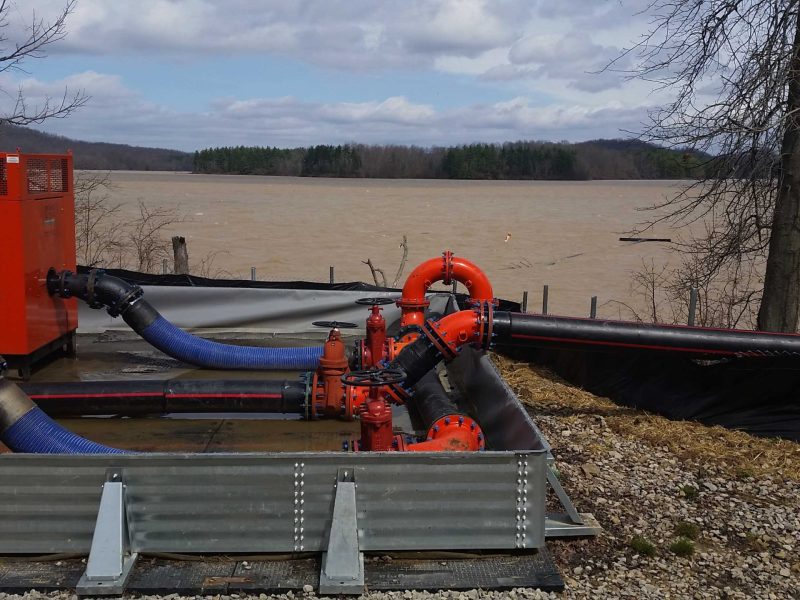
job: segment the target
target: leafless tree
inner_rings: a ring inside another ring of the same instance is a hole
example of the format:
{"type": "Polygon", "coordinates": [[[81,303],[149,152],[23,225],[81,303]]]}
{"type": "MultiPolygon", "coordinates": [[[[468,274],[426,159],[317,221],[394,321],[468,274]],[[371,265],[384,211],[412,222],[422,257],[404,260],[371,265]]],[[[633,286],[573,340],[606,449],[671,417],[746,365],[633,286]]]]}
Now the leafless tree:
{"type": "Polygon", "coordinates": [[[170,258],[172,245],[171,241],[163,237],[170,226],[183,220],[177,209],[160,206],[150,206],[140,199],[138,205],[138,215],[126,228],[127,245],[132,256],[134,269],[144,272],[153,272],[162,264],[162,260],[170,258]]]}
{"type": "Polygon", "coordinates": [[[627,301],[611,300],[605,304],[618,306],[620,318],[631,318],[641,322],[677,324],[686,324],[688,319],[691,288],[697,289],[697,303],[695,315],[695,324],[706,327],[729,328],[754,328],[760,291],[751,289],[749,285],[755,277],[754,273],[763,267],[751,261],[733,262],[727,265],[718,278],[710,281],[704,277],[705,266],[702,259],[693,254],[684,254],[679,265],[672,267],[646,260],[632,276],[630,297],[627,301]]]}
{"type": "Polygon", "coordinates": [[[716,290],[732,272],[751,281],[737,280],[736,287],[750,304],[760,301],[758,328],[774,331],[797,331],[800,309],[800,137],[800,31],[798,26],[798,0],[652,0],[645,12],[652,17],[649,33],[608,67],[625,70],[630,76],[650,81],[673,99],[652,114],[642,138],[672,147],[707,153],[704,178],[688,186],[681,194],[655,207],[661,211],[650,225],[666,219],[677,225],[703,222],[706,230],[683,241],[682,249],[690,253],[695,276],[701,284],[716,290]],[[755,266],[766,263],[764,279],[755,266]]]}
{"type": "Polygon", "coordinates": [[[399,247],[403,250],[402,256],[394,279],[389,286],[384,270],[375,266],[369,258],[361,263],[368,266],[371,272],[375,285],[381,287],[389,287],[396,288],[401,280],[408,258],[408,247],[407,236],[404,234],[399,247]]]}
{"type": "MultiPolygon", "coordinates": [[[[12,71],[26,72],[23,65],[27,60],[43,58],[47,47],[63,39],[66,35],[66,20],[75,8],[77,0],[69,0],[53,20],[47,21],[32,11],[29,24],[25,27],[21,36],[14,36],[14,40],[7,33],[10,27],[9,15],[17,9],[17,3],[10,0],[0,0],[0,73],[12,71]]],[[[19,88],[15,93],[2,90],[13,102],[12,108],[0,116],[0,124],[28,125],[42,122],[51,118],[65,118],[89,99],[82,91],[70,91],[66,88],[62,95],[57,97],[45,97],[33,104],[26,100],[23,89],[19,88]]]]}
{"type": "Polygon", "coordinates": [[[78,261],[87,266],[97,266],[121,250],[123,224],[118,214],[123,205],[112,202],[110,192],[112,185],[108,173],[78,171],[75,176],[74,183],[75,205],[76,245],[78,261]]]}

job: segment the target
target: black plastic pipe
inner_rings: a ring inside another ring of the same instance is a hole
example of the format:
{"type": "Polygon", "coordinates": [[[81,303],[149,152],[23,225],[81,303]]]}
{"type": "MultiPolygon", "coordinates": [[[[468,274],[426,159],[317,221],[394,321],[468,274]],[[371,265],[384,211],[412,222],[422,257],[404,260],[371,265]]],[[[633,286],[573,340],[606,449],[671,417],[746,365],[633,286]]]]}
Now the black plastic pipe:
{"type": "Polygon", "coordinates": [[[439,419],[452,415],[464,415],[447,393],[440,380],[436,369],[432,369],[420,379],[414,387],[414,392],[411,398],[405,402],[415,412],[419,419],[421,428],[427,432],[439,419]]]}
{"type": "Polygon", "coordinates": [[[677,353],[709,357],[747,356],[752,357],[800,357],[800,335],[682,326],[549,316],[503,312],[495,312],[493,330],[495,334],[495,343],[502,344],[603,350],[627,350],[677,353]]]}
{"type": "Polygon", "coordinates": [[[19,386],[47,415],[60,417],[84,415],[113,415],[136,416],[145,414],[238,412],[304,414],[306,383],[298,381],[270,380],[189,380],[176,379],[165,381],[145,380],[137,381],[70,382],[60,383],[28,383],[19,386]]]}

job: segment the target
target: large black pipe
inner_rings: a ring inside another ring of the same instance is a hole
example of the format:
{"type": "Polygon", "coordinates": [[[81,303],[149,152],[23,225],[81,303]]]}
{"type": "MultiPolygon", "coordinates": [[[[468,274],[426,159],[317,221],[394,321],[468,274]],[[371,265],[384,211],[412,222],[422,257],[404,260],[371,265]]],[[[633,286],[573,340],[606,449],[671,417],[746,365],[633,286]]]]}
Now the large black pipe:
{"type": "MultiPolygon", "coordinates": [[[[498,311],[493,313],[491,325],[493,345],[506,345],[569,348],[603,351],[630,350],[640,352],[664,352],[709,358],[720,357],[800,357],[800,335],[628,322],[538,315],[498,311]]],[[[414,342],[405,347],[389,366],[401,369],[408,375],[403,383],[405,388],[413,387],[444,358],[439,346],[432,341],[433,335],[420,335],[414,342]]],[[[488,315],[483,316],[488,331],[488,315]]]]}
{"type": "Polygon", "coordinates": [[[496,312],[494,316],[495,343],[502,344],[547,347],[560,347],[603,350],[626,350],[677,353],[708,357],[744,356],[753,357],[800,357],[800,335],[682,326],[549,316],[518,313],[496,312]]]}
{"type": "Polygon", "coordinates": [[[432,369],[420,379],[414,387],[414,393],[406,402],[410,409],[414,411],[419,418],[421,429],[428,431],[433,424],[440,419],[452,415],[460,415],[464,414],[446,392],[440,380],[436,369],[432,369]]]}
{"type": "Polygon", "coordinates": [[[175,379],[164,381],[153,380],[49,383],[26,383],[19,387],[49,416],[107,415],[140,416],[145,414],[240,412],[304,414],[306,384],[299,381],[269,380],[190,380],[175,379]]]}

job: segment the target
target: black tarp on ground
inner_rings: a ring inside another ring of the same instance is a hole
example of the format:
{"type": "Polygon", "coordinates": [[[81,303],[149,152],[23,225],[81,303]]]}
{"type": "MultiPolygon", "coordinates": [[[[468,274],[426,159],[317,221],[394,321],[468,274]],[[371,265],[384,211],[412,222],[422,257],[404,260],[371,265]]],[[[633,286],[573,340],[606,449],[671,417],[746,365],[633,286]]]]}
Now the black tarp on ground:
{"type": "Polygon", "coordinates": [[[544,349],[507,347],[499,349],[511,354],[551,368],[566,380],[595,394],[607,397],[619,404],[645,410],[678,420],[695,420],[708,425],[716,425],[742,430],[755,435],[800,441],[800,360],[784,358],[737,358],[714,361],[703,361],[673,354],[620,351],[604,352],[567,349],[544,349]]]}

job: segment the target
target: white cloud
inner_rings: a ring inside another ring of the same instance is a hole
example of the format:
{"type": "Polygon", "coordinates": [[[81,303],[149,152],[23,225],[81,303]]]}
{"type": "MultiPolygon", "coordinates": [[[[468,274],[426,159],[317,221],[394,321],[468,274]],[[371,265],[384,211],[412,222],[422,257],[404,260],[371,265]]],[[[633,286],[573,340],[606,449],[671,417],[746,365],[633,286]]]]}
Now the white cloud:
{"type": "MultiPolygon", "coordinates": [[[[140,59],[143,78],[150,62],[179,62],[188,69],[202,69],[204,61],[217,56],[294,59],[329,72],[411,72],[436,71],[476,81],[507,101],[479,104],[469,98],[446,108],[416,101],[411,92],[400,87],[367,101],[349,102],[310,101],[297,97],[217,98],[203,109],[191,111],[168,108],[148,100],[144,90],[129,89],[117,76],[89,71],[57,81],[0,78],[0,90],[15,90],[18,83],[24,84],[31,102],[62,94],[65,86],[71,90],[84,89],[92,98],[88,107],[66,120],[46,124],[48,129],[76,137],[193,149],[198,146],[241,143],[285,145],[348,141],[436,144],[528,138],[580,139],[619,135],[619,129],[635,129],[645,117],[645,106],[659,102],[646,84],[626,83],[620,75],[602,68],[645,29],[645,17],[635,15],[649,0],[333,0],[81,0],[67,22],[68,38],[47,49],[49,54],[94,55],[110,65],[116,57],[140,59]]],[[[27,2],[18,1],[14,19],[5,32],[13,42],[31,13],[27,2]]],[[[64,0],[35,0],[37,14],[47,19],[62,9],[64,0]]]]}
{"type": "MultiPolygon", "coordinates": [[[[47,121],[44,130],[80,139],[171,147],[190,150],[208,146],[245,144],[286,146],[349,142],[436,145],[482,141],[497,142],[518,139],[582,139],[619,136],[619,129],[634,127],[644,117],[646,106],[613,101],[598,105],[575,104],[537,106],[524,97],[516,97],[502,102],[465,105],[438,110],[428,105],[415,103],[404,97],[394,97],[368,102],[310,102],[291,97],[242,99],[221,97],[202,111],[176,111],[153,103],[123,85],[116,77],[93,72],[86,72],[58,81],[44,82],[29,78],[21,82],[29,102],[39,102],[47,95],[59,95],[67,85],[81,87],[91,98],[88,106],[67,119],[47,121]]],[[[10,81],[0,81],[5,87],[10,81]]]]}

